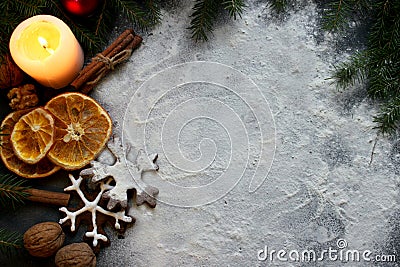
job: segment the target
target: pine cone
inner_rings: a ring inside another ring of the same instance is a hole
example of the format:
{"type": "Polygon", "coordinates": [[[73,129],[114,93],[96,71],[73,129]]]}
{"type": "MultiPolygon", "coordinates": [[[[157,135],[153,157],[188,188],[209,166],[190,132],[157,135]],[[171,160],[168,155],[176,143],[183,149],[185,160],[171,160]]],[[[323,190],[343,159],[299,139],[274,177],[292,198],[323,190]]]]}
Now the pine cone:
{"type": "Polygon", "coordinates": [[[22,86],[11,89],[7,95],[10,100],[10,107],[14,110],[23,110],[29,108],[34,107],[38,104],[39,100],[37,95],[35,86],[31,84],[27,84],[22,86]]]}
{"type": "Polygon", "coordinates": [[[13,87],[17,86],[21,84],[25,76],[25,73],[15,64],[10,55],[7,54],[0,63],[1,63],[0,68],[0,89],[10,88],[13,87]]]}

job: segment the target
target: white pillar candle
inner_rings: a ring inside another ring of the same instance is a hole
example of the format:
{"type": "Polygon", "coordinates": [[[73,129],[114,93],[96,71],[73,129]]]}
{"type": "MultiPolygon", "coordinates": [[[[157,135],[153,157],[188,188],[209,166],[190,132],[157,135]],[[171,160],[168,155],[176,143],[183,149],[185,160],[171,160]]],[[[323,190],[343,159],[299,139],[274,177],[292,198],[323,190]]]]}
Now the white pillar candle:
{"type": "Polygon", "coordinates": [[[82,68],[84,61],[84,57],[82,49],[69,27],[61,20],[53,16],[47,15],[39,15],[27,19],[18,25],[12,34],[9,45],[11,55],[15,62],[21,69],[40,83],[45,86],[57,89],[64,87],[74,80],[82,68]]]}

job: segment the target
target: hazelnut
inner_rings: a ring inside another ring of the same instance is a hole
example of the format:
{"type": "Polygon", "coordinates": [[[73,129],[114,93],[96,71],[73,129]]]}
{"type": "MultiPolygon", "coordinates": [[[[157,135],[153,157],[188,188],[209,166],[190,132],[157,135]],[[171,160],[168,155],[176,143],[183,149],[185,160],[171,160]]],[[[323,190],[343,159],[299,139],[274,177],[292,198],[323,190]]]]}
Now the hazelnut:
{"type": "Polygon", "coordinates": [[[33,226],[26,231],[23,238],[24,242],[24,246],[31,255],[37,257],[49,257],[55,254],[58,250],[63,244],[65,239],[65,235],[62,230],[61,226],[55,222],[43,222],[45,223],[40,223],[33,226]]]}
{"type": "Polygon", "coordinates": [[[58,267],[96,267],[96,257],[93,251],[90,246],[86,243],[74,243],[66,246],[62,248],[56,253],[55,260],[55,265],[58,267]]]}

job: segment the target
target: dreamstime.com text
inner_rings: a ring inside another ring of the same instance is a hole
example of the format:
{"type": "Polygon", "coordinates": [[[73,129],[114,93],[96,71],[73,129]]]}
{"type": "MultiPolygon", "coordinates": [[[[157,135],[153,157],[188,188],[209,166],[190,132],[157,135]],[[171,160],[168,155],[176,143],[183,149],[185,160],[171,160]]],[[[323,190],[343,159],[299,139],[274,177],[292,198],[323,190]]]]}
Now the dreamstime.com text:
{"type": "Polygon", "coordinates": [[[258,261],[279,262],[312,262],[329,261],[352,262],[396,262],[396,255],[375,254],[370,250],[366,249],[366,250],[349,249],[347,241],[343,239],[338,239],[336,243],[336,247],[329,247],[320,251],[316,251],[311,249],[301,250],[289,250],[281,249],[279,250],[271,249],[267,246],[257,252],[258,261]]]}

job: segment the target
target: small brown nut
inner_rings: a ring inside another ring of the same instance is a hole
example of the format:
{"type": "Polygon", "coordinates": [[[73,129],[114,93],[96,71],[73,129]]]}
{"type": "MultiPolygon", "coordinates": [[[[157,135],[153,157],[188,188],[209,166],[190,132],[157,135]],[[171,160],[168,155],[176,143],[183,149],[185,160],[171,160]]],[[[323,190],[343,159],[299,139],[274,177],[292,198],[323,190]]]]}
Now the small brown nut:
{"type": "Polygon", "coordinates": [[[24,246],[31,255],[37,257],[49,257],[55,254],[58,250],[63,244],[65,239],[65,235],[61,227],[58,223],[54,222],[43,222],[45,223],[40,223],[33,226],[26,231],[23,238],[24,242],[24,246]]]}
{"type": "Polygon", "coordinates": [[[0,58],[0,89],[10,88],[19,85],[23,82],[25,76],[26,76],[24,72],[16,65],[12,58],[10,54],[6,54],[3,58],[0,58]]]}
{"type": "Polygon", "coordinates": [[[7,95],[8,99],[9,97],[10,102],[9,106],[14,110],[22,110],[37,106],[39,102],[39,99],[36,93],[36,89],[34,85],[32,84],[26,84],[18,87],[12,88],[7,95]]]}
{"type": "Polygon", "coordinates": [[[82,242],[83,243],[74,243],[66,246],[62,248],[56,253],[55,260],[55,265],[58,267],[96,267],[96,257],[93,251],[90,246],[86,243],[82,242]]]}

